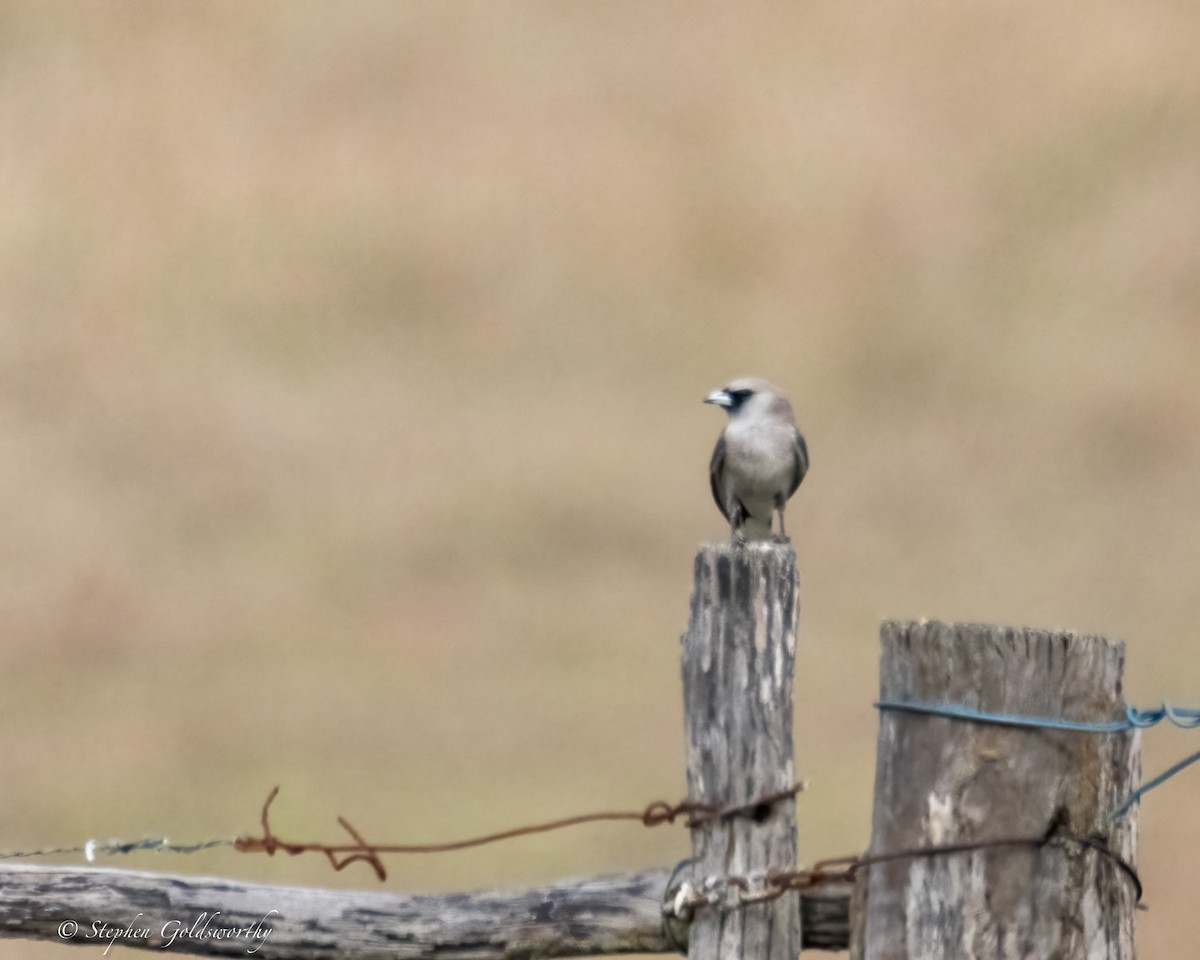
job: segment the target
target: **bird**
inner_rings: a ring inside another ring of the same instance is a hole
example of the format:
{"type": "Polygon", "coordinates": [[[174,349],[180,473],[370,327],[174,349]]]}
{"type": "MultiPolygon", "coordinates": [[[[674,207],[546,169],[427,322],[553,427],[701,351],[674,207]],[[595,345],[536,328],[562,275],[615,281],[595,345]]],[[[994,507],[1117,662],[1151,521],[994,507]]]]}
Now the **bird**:
{"type": "Polygon", "coordinates": [[[775,542],[790,543],[784,524],[785,503],[796,491],[808,471],[809,457],[805,438],[797,427],[791,403],[775,386],[760,378],[739,378],[708,395],[703,402],[723,407],[729,419],[716,443],[710,463],[710,483],[714,500],[730,526],[733,543],[772,539],[773,515],[779,514],[779,534],[775,542]]]}

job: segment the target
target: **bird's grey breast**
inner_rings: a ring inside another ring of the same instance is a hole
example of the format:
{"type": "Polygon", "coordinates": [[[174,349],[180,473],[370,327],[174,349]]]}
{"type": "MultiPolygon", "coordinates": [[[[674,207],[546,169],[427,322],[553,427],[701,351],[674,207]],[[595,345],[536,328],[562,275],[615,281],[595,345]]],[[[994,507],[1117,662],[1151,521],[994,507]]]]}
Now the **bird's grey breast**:
{"type": "Polygon", "coordinates": [[[794,443],[795,429],[789,424],[776,424],[759,420],[742,423],[735,420],[728,425],[725,432],[726,454],[726,470],[739,488],[768,496],[788,488],[794,471],[794,443]]]}

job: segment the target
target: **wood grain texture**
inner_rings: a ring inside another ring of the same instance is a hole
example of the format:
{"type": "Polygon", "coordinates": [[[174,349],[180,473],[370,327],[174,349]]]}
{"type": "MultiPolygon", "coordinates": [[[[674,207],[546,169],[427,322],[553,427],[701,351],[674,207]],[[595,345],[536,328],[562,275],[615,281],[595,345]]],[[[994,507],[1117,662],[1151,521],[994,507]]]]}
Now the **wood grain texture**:
{"type": "MultiPolygon", "coordinates": [[[[705,545],[697,555],[689,627],[683,638],[683,676],[689,798],[719,807],[747,803],[793,786],[792,691],[799,601],[795,555],[789,546],[756,543],[743,545],[705,545]]],[[[790,871],[796,864],[795,801],[779,801],[759,817],[708,823],[693,830],[692,883],[701,886],[707,877],[750,876],[767,870],[790,871]]],[[[689,957],[693,960],[794,960],[801,946],[799,898],[793,891],[774,901],[731,910],[714,907],[698,910],[689,934],[689,957]]]]}
{"type": "Polygon", "coordinates": [[[72,869],[19,866],[0,869],[0,927],[5,935],[60,941],[59,925],[68,918],[79,925],[73,943],[97,943],[86,935],[97,921],[116,927],[135,925],[149,929],[153,935],[120,941],[125,946],[157,949],[166,942],[160,931],[170,923],[190,924],[207,915],[210,926],[247,927],[264,922],[272,930],[265,938],[183,939],[171,945],[168,952],[212,956],[246,956],[250,946],[259,958],[354,958],[358,960],[433,957],[455,960],[504,960],[628,952],[661,952],[669,948],[664,939],[660,905],[667,878],[666,871],[596,879],[517,892],[483,892],[414,897],[384,892],[342,891],[240,883],[221,879],[178,877],[129,871],[72,869]]]}
{"type": "MultiPolygon", "coordinates": [[[[0,867],[0,936],[95,946],[106,941],[91,935],[96,923],[120,930],[133,925],[151,935],[120,938],[120,945],[160,951],[171,933],[183,926],[197,933],[180,937],[166,950],[170,955],[247,956],[248,948],[258,947],[253,956],[271,960],[276,958],[362,960],[435,957],[453,960],[524,960],[536,957],[572,957],[618,953],[676,953],[678,948],[664,933],[660,907],[670,870],[596,878],[520,891],[493,891],[414,897],[379,891],[344,891],[246,883],[231,880],[108,869],[7,865],[0,867]],[[219,927],[252,927],[265,921],[269,933],[216,940],[210,934],[219,927]],[[66,939],[59,933],[64,920],[78,924],[74,936],[66,939]]],[[[807,948],[845,950],[849,936],[849,886],[841,884],[805,894],[803,905],[807,948]]]]}
{"type": "MultiPolygon", "coordinates": [[[[1063,832],[1100,838],[1130,864],[1135,856],[1137,810],[1115,822],[1110,816],[1141,778],[1138,735],[1022,729],[888,711],[880,715],[871,854],[919,846],[1063,832]]],[[[863,909],[856,909],[854,955],[872,960],[949,960],[953,958],[1132,960],[1134,893],[1129,878],[1102,853],[1072,844],[1000,849],[896,861],[862,870],[859,880],[863,909]]],[[[1094,722],[1123,718],[1123,646],[1100,637],[979,625],[953,625],[925,621],[882,624],[881,699],[952,703],[986,711],[1094,722]]]]}

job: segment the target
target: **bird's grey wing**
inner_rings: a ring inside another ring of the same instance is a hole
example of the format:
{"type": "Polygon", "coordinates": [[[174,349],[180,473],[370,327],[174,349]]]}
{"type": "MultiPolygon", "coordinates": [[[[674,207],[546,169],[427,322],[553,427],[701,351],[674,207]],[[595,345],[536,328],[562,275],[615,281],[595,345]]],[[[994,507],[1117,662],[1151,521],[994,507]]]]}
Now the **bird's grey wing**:
{"type": "Polygon", "coordinates": [[[714,449],[710,465],[710,485],[713,497],[722,515],[730,522],[730,519],[722,490],[722,482],[725,464],[726,446],[723,433],[718,439],[714,449]]]}
{"type": "Polygon", "coordinates": [[[809,467],[809,457],[806,442],[802,434],[797,430],[794,437],[793,448],[794,469],[792,483],[788,493],[789,497],[795,493],[807,472],[809,467]]]}

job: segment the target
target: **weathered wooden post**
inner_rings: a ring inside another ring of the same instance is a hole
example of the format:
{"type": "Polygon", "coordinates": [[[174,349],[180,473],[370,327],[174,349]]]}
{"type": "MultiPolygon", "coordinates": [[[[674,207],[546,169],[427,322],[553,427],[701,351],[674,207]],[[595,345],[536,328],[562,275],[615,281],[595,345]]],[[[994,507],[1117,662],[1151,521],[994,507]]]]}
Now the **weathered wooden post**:
{"type": "MultiPolygon", "coordinates": [[[[681,642],[689,798],[718,808],[746,804],[793,787],[792,696],[796,626],[799,610],[795,555],[790,547],[771,544],[705,545],[697,555],[689,627],[681,642]]],[[[692,884],[702,888],[708,879],[761,878],[770,872],[794,871],[796,860],[795,801],[789,798],[762,807],[751,816],[705,821],[692,829],[692,884]]],[[[766,902],[734,906],[745,891],[729,890],[726,902],[697,910],[688,935],[689,960],[795,960],[801,948],[799,896],[794,890],[766,902]]]]}
{"type": "MultiPolygon", "coordinates": [[[[868,960],[949,960],[953,958],[1096,960],[1132,960],[1136,883],[1119,861],[1134,863],[1137,808],[1114,820],[1113,813],[1140,781],[1140,742],[1136,734],[1022,728],[885,709],[880,718],[873,826],[869,857],[930,845],[968,844],[1010,838],[1050,838],[1044,844],[1022,843],[877,862],[859,870],[851,956],[868,960]]],[[[951,704],[992,713],[1097,723],[1124,718],[1122,691],[1123,645],[1098,637],[979,625],[953,625],[925,621],[882,624],[881,700],[951,704]]]]}

